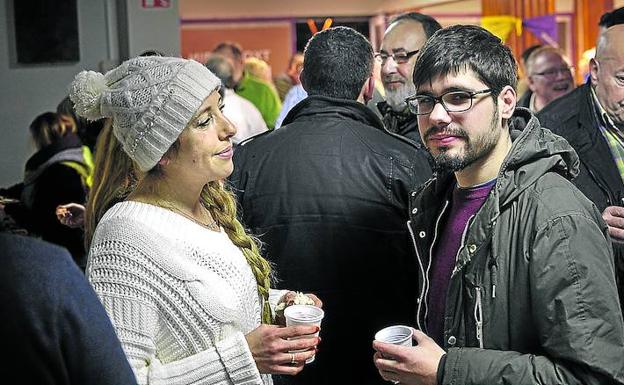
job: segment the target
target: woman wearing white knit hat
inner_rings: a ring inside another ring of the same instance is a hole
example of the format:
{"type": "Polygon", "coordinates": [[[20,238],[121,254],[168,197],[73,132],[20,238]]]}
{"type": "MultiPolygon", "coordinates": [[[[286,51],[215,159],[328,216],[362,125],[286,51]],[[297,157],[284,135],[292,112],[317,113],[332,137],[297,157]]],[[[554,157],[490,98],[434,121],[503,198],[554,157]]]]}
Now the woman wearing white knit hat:
{"type": "Polygon", "coordinates": [[[86,240],[90,245],[87,276],[105,306],[139,382],[154,384],[271,384],[270,373],[295,374],[302,370],[305,360],[314,356],[319,337],[289,338],[313,334],[318,330],[315,326],[273,327],[269,296],[277,300],[282,293],[270,290],[270,264],[259,255],[256,240],[248,235],[236,218],[234,198],[221,181],[233,171],[231,137],[237,131],[222,114],[218,89],[221,82],[202,65],[190,60],[161,57],[139,57],[127,61],[105,75],[89,71],[79,73],[71,86],[70,95],[77,112],[88,119],[110,118],[98,144],[95,179],[87,207],[86,240]],[[309,349],[295,354],[289,351],[309,349]]]}

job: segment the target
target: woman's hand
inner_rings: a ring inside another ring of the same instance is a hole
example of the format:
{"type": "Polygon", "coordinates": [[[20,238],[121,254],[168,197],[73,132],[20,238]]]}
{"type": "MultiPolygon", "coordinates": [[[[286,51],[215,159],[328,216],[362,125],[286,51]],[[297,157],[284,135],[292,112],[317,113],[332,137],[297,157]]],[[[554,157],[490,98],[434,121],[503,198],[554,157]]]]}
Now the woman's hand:
{"type": "Polygon", "coordinates": [[[84,224],[84,220],[85,206],[75,203],[69,203],[64,205],[59,205],[56,209],[56,216],[60,223],[71,228],[81,228],[84,224]]]}
{"type": "MultiPolygon", "coordinates": [[[[289,306],[296,304],[301,304],[297,302],[297,296],[302,294],[295,291],[288,291],[279,299],[278,304],[284,303],[289,306]]],[[[308,294],[304,294],[313,304],[315,306],[322,308],[323,304],[321,300],[315,295],[310,293],[306,293],[308,294]]]]}
{"type": "Polygon", "coordinates": [[[309,293],[304,294],[311,299],[314,303],[314,306],[321,308],[323,307],[323,303],[316,295],[309,293]]]}
{"type": "Polygon", "coordinates": [[[263,324],[245,336],[251,352],[260,373],[273,374],[296,375],[303,369],[306,360],[315,355],[320,338],[311,335],[319,331],[319,326],[299,326],[281,327],[273,325],[265,325],[263,324]],[[301,352],[289,353],[297,350],[306,350],[301,352]],[[294,337],[300,337],[297,339],[288,340],[294,337]]]}

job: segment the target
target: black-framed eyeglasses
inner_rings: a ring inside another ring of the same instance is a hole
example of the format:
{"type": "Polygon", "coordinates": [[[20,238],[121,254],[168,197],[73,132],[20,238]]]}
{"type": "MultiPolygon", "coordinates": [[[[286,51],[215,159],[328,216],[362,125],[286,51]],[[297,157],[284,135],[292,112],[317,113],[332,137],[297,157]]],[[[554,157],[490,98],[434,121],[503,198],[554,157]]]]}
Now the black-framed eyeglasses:
{"type": "Polygon", "coordinates": [[[410,52],[402,51],[398,51],[391,54],[383,51],[379,52],[374,55],[376,59],[384,63],[386,62],[389,57],[392,57],[395,62],[399,64],[403,64],[407,62],[413,56],[419,52],[419,50],[409,51],[410,52]]]}
{"type": "Polygon", "coordinates": [[[530,76],[542,76],[548,80],[555,80],[560,73],[567,76],[572,77],[572,71],[574,67],[570,66],[565,66],[567,67],[563,67],[552,69],[538,73],[535,73],[530,76]]]}
{"type": "Polygon", "coordinates": [[[447,112],[463,112],[469,110],[473,105],[473,100],[476,95],[491,93],[493,89],[484,89],[486,90],[474,91],[448,91],[438,97],[430,95],[414,95],[405,99],[410,112],[416,115],[425,115],[432,112],[436,103],[440,103],[447,112]]]}

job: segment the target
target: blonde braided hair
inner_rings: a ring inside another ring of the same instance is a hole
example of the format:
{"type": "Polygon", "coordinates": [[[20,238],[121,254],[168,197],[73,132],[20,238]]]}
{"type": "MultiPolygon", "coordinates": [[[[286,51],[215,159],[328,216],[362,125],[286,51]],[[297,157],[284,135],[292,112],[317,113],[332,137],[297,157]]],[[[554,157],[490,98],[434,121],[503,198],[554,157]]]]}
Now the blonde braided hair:
{"type": "Polygon", "coordinates": [[[256,279],[258,291],[263,300],[262,309],[262,323],[271,324],[273,319],[268,299],[271,281],[271,266],[268,261],[260,255],[259,245],[259,241],[245,232],[244,228],[237,218],[236,207],[236,203],[233,195],[222,181],[212,181],[207,184],[202,191],[201,196],[202,202],[210,213],[215,221],[223,228],[230,239],[236,246],[240,248],[248,263],[256,279]]]}

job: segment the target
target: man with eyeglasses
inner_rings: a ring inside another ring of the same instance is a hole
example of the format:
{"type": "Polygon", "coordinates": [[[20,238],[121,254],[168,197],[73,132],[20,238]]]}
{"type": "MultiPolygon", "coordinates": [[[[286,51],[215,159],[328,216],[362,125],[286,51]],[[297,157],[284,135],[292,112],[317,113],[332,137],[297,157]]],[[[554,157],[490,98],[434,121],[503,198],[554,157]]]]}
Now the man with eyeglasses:
{"type": "Polygon", "coordinates": [[[405,384],[624,384],[624,322],[619,310],[607,231],[598,211],[567,179],[577,172],[578,158],[566,141],[543,128],[529,110],[516,107],[517,68],[512,53],[499,39],[480,27],[457,25],[438,31],[423,47],[415,65],[414,78],[416,94],[408,99],[408,104],[418,116],[420,133],[424,144],[435,160],[436,174],[424,187],[411,193],[409,228],[420,268],[414,347],[373,342],[375,364],[384,379],[405,384]]]}
{"type": "Polygon", "coordinates": [[[409,111],[404,99],[414,93],[412,78],[417,53],[431,35],[442,27],[433,17],[418,13],[413,12],[402,14],[391,20],[385,33],[379,51],[374,55],[381,65],[381,77],[385,92],[386,100],[377,104],[378,109],[382,115],[384,124],[388,131],[407,137],[420,145],[420,136],[418,132],[417,120],[409,111]]]}
{"type": "Polygon", "coordinates": [[[554,100],[572,91],[575,87],[574,81],[571,68],[564,58],[561,50],[551,46],[544,46],[537,49],[530,54],[526,62],[526,68],[528,75],[528,86],[531,92],[524,95],[518,102],[518,106],[528,108],[535,113],[539,111],[554,100]]]}
{"type": "MultiPolygon", "coordinates": [[[[578,153],[581,164],[579,176],[572,181],[598,208],[603,214],[603,218],[609,226],[609,233],[613,242],[620,304],[624,309],[624,70],[624,24],[610,25],[606,24],[598,39],[595,58],[590,60],[590,76],[586,84],[578,88],[573,92],[555,101],[539,113],[538,117],[544,126],[566,139],[578,153]]],[[[615,22],[616,18],[603,16],[603,20],[615,22]]],[[[617,15],[617,10],[611,14],[617,15]]]]}

